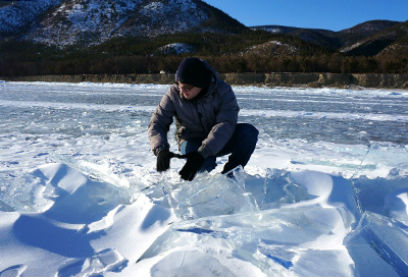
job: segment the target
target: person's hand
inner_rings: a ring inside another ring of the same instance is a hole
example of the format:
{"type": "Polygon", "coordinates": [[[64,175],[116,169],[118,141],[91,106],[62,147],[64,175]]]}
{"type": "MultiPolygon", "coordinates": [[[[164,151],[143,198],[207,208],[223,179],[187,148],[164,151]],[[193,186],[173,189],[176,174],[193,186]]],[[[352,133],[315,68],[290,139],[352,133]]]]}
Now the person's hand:
{"type": "Polygon", "coordinates": [[[157,155],[157,160],[156,167],[158,172],[162,172],[168,170],[170,166],[170,160],[172,157],[172,153],[168,150],[161,150],[157,155]]]}
{"type": "Polygon", "coordinates": [[[190,181],[194,179],[196,172],[200,169],[203,164],[205,160],[203,156],[196,151],[194,151],[186,154],[187,160],[186,164],[183,167],[179,173],[180,174],[182,179],[190,181]]]}

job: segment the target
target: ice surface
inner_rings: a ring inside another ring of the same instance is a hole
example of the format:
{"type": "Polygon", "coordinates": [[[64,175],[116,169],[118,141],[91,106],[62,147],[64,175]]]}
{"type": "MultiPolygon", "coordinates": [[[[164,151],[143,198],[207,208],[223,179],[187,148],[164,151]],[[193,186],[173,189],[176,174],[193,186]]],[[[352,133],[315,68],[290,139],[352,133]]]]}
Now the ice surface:
{"type": "MultiPolygon", "coordinates": [[[[234,87],[241,108],[240,121],[253,123],[261,131],[257,147],[245,171],[237,167],[232,178],[220,175],[220,165],[212,173],[200,174],[191,182],[182,181],[177,173],[184,163],[180,160],[172,161],[170,170],[162,174],[155,172],[155,159],[150,150],[146,130],[151,113],[168,86],[160,85],[91,84],[7,82],[0,81],[0,276],[374,276],[406,276],[408,272],[408,114],[408,92],[403,90],[364,90],[234,87]]],[[[172,151],[177,151],[173,126],[169,138],[172,151]]],[[[225,163],[226,156],[217,160],[225,163]]]]}

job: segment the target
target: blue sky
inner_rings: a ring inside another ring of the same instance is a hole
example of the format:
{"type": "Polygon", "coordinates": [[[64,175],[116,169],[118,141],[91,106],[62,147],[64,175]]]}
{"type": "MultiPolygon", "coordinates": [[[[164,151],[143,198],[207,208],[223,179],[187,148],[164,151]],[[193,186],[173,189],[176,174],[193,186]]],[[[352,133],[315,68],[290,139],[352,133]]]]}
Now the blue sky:
{"type": "Polygon", "coordinates": [[[408,20],[408,0],[251,0],[203,0],[209,4],[220,9],[247,26],[264,25],[279,25],[310,28],[319,28],[337,31],[352,27],[358,24],[369,20],[380,19],[399,21],[404,21],[408,20]]]}

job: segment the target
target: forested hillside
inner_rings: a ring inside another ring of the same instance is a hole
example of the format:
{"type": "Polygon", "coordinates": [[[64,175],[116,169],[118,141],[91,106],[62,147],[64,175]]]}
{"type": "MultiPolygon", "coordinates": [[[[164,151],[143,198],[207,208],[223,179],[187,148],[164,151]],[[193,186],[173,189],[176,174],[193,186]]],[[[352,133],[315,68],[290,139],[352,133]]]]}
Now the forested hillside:
{"type": "Polygon", "coordinates": [[[246,27],[223,12],[199,0],[165,0],[157,1],[127,0],[114,1],[88,0],[49,0],[44,2],[34,1],[1,1],[0,10],[0,76],[54,75],[63,74],[116,74],[174,72],[182,59],[187,56],[198,56],[210,61],[220,73],[233,72],[321,72],[344,73],[408,73],[408,22],[378,21],[369,21],[339,32],[327,30],[306,29],[272,25],[268,26],[246,27]],[[175,9],[179,9],[185,16],[171,17],[175,9]],[[195,18],[187,16],[194,9],[195,18]]]}

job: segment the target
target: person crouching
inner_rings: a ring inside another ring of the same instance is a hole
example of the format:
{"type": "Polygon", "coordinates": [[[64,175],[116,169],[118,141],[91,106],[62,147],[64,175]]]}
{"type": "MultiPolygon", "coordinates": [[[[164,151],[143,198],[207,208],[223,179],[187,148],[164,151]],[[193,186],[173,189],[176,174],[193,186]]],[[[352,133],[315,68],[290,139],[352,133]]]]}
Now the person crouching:
{"type": "Polygon", "coordinates": [[[176,84],[172,86],[162,98],[152,115],[148,128],[148,134],[152,151],[157,157],[156,167],[158,172],[167,171],[170,167],[170,160],[174,154],[169,151],[170,146],[166,137],[174,117],[176,121],[176,137],[181,153],[188,159],[179,173],[182,179],[192,181],[197,172],[210,171],[216,167],[216,157],[224,156],[229,154],[228,161],[224,166],[222,173],[226,173],[240,165],[244,167],[248,162],[255,149],[259,132],[253,125],[245,123],[237,123],[239,108],[235,95],[230,85],[219,79],[218,75],[207,62],[198,58],[193,57],[182,60],[175,75],[176,84]]]}

